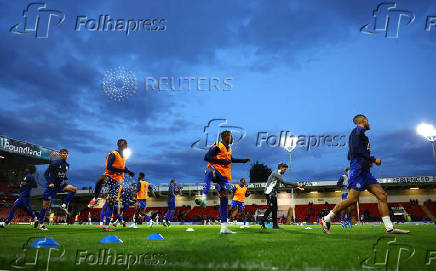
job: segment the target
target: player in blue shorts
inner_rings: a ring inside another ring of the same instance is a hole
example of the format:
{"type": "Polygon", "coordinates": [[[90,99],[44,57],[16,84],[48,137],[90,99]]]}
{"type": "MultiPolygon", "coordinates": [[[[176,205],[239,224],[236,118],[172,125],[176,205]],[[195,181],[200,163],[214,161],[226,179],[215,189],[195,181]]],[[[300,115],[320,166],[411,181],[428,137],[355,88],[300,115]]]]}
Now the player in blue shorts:
{"type": "Polygon", "coordinates": [[[135,220],[131,225],[130,227],[135,228],[137,228],[136,225],[139,221],[140,217],[140,215],[144,216],[147,222],[149,222],[149,227],[152,227],[153,223],[154,223],[152,219],[146,214],[146,201],[148,198],[148,194],[150,190],[156,197],[156,196],[153,191],[153,187],[152,186],[148,181],[144,180],[145,174],[144,172],[140,172],[138,176],[138,180],[136,184],[136,192],[137,206],[135,214],[135,220]]]}
{"type": "Polygon", "coordinates": [[[52,161],[46,171],[44,175],[47,182],[47,185],[43,193],[43,206],[40,212],[39,220],[40,226],[40,230],[46,231],[45,222],[44,223],[46,212],[50,205],[51,199],[56,198],[57,193],[68,192],[63,204],[59,207],[68,214],[68,205],[74,196],[77,191],[77,188],[71,185],[67,184],[68,179],[66,174],[69,169],[69,165],[66,161],[69,154],[67,149],[61,149],[59,152],[59,159],[52,161]]]}
{"type": "Polygon", "coordinates": [[[113,221],[113,226],[117,226],[118,222],[122,222],[124,228],[125,226],[126,228],[126,220],[129,218],[125,216],[125,215],[130,206],[134,205],[136,196],[135,194],[136,190],[136,184],[132,182],[131,187],[125,187],[127,188],[122,187],[121,192],[120,198],[122,202],[122,207],[121,209],[117,201],[116,206],[116,208],[120,211],[116,214],[116,218],[114,222],[113,221]]]}
{"type": "Polygon", "coordinates": [[[179,187],[177,187],[175,178],[172,181],[171,179],[170,185],[168,191],[168,210],[165,215],[163,219],[163,225],[167,227],[170,226],[172,218],[173,218],[175,211],[176,206],[175,201],[175,195],[179,193],[180,191],[179,187]]]}
{"type": "Polygon", "coordinates": [[[233,197],[231,205],[232,212],[235,208],[238,212],[242,212],[243,218],[243,226],[240,227],[243,228],[247,228],[246,221],[246,214],[244,202],[245,202],[245,197],[251,196],[250,195],[249,191],[248,193],[248,187],[245,185],[246,183],[245,177],[240,179],[240,184],[236,185],[232,188],[233,196],[233,197]]]}
{"type": "Polygon", "coordinates": [[[25,210],[34,220],[34,227],[36,228],[38,224],[38,219],[34,211],[30,208],[31,198],[31,189],[37,187],[36,181],[33,175],[36,171],[36,167],[33,165],[28,165],[25,169],[26,174],[20,183],[20,193],[18,199],[14,202],[13,206],[10,211],[9,215],[5,221],[6,222],[0,222],[0,228],[6,227],[14,217],[16,211],[20,208],[25,210]]]}
{"type": "Polygon", "coordinates": [[[368,137],[365,135],[365,131],[371,130],[367,117],[360,114],[354,117],[353,121],[356,126],[349,135],[349,147],[348,158],[350,161],[350,167],[348,181],[348,197],[337,204],[329,214],[320,219],[320,223],[324,232],[325,233],[330,234],[330,221],[339,213],[343,210],[356,203],[359,197],[360,193],[366,189],[377,198],[379,211],[386,230],[385,232],[389,234],[407,234],[411,232],[407,230],[402,230],[394,228],[390,219],[386,193],[378,182],[369,171],[375,162],[376,166],[381,166],[381,159],[377,159],[370,155],[370,146],[368,137]]]}
{"type": "MultiPolygon", "coordinates": [[[[347,199],[348,195],[348,187],[347,189],[348,183],[348,179],[349,167],[345,167],[345,174],[340,176],[339,181],[338,179],[337,185],[341,190],[342,201],[343,200],[347,199]]],[[[341,224],[343,228],[347,228],[347,226],[352,229],[352,227],[351,207],[342,210],[340,214],[340,216],[341,224]]]]}
{"type": "Polygon", "coordinates": [[[232,152],[231,145],[233,142],[232,132],[227,130],[220,133],[221,140],[213,144],[203,159],[208,162],[204,178],[204,185],[202,193],[202,197],[195,200],[195,203],[204,208],[206,207],[206,198],[209,192],[210,186],[212,182],[214,183],[220,199],[220,207],[221,227],[220,234],[233,234],[234,232],[227,228],[228,206],[228,196],[230,188],[229,182],[231,182],[231,167],[233,163],[246,163],[250,161],[250,158],[243,159],[239,159],[232,157],[232,152]]]}

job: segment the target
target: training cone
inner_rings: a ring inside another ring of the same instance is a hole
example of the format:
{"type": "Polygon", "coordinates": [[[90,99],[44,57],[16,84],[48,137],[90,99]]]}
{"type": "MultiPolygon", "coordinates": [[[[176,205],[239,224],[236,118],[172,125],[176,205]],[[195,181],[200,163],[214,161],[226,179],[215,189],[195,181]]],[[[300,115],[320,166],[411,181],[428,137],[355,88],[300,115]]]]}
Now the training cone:
{"type": "Polygon", "coordinates": [[[273,226],[271,222],[270,224],[269,222],[268,227],[272,227],[273,226]]]}
{"type": "Polygon", "coordinates": [[[436,226],[433,226],[433,228],[436,228],[436,226]]]}
{"type": "Polygon", "coordinates": [[[195,230],[193,228],[189,228],[185,231],[192,232],[195,230]]]}
{"type": "Polygon", "coordinates": [[[44,248],[59,247],[59,245],[54,239],[50,238],[42,238],[35,240],[30,246],[29,244],[29,248],[44,248]]]}
{"type": "Polygon", "coordinates": [[[109,235],[104,238],[100,240],[100,243],[122,243],[123,241],[116,236],[114,235],[109,235]]]}
{"type": "Polygon", "coordinates": [[[150,240],[162,240],[164,239],[162,235],[160,234],[153,234],[149,236],[145,239],[150,240]]]}
{"type": "Polygon", "coordinates": [[[307,230],[311,230],[313,228],[309,227],[304,228],[307,230]]]}

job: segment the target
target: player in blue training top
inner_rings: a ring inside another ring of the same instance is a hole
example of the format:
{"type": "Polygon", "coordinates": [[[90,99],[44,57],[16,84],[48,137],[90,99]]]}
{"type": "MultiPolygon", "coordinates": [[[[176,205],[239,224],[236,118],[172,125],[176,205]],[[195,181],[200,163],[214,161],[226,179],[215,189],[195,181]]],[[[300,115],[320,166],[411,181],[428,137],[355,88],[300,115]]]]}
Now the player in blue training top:
{"type": "Polygon", "coordinates": [[[349,137],[349,147],[348,158],[350,161],[350,167],[348,181],[348,197],[337,204],[329,214],[320,219],[320,223],[324,232],[325,233],[330,234],[330,222],[336,215],[338,213],[357,202],[361,191],[367,190],[376,196],[378,203],[379,212],[385,227],[387,234],[407,234],[411,232],[407,230],[402,230],[394,228],[390,219],[386,193],[376,179],[370,172],[370,168],[375,164],[380,167],[381,163],[381,159],[377,159],[370,155],[370,146],[368,137],[365,135],[365,131],[371,130],[368,120],[364,115],[358,114],[353,119],[353,121],[356,126],[352,131],[349,137]]]}
{"type": "MultiPolygon", "coordinates": [[[[348,183],[348,179],[349,167],[345,167],[345,174],[340,176],[339,181],[338,179],[337,186],[341,188],[341,192],[342,200],[343,200],[347,199],[348,193],[348,187],[347,189],[348,183]]],[[[341,224],[343,228],[348,228],[346,227],[352,228],[352,220],[350,207],[347,208],[342,210],[340,214],[341,224]]]]}
{"type": "Polygon", "coordinates": [[[165,215],[163,219],[163,225],[167,227],[170,226],[172,220],[175,213],[176,204],[175,203],[175,198],[176,194],[180,193],[180,189],[177,185],[175,179],[172,179],[168,190],[168,210],[165,215]]]}
{"type": "Polygon", "coordinates": [[[36,167],[33,165],[28,165],[25,169],[26,174],[20,183],[20,193],[18,199],[14,202],[13,206],[10,211],[9,215],[5,221],[6,222],[0,222],[0,228],[6,227],[14,217],[16,211],[20,208],[25,210],[34,220],[34,227],[37,227],[38,223],[38,219],[34,211],[30,208],[31,198],[31,189],[37,187],[36,181],[33,175],[36,171],[36,167]]]}
{"type": "Polygon", "coordinates": [[[61,149],[59,152],[60,159],[52,161],[46,171],[44,175],[47,182],[47,186],[45,187],[43,195],[43,206],[40,212],[39,220],[40,226],[40,230],[46,231],[47,229],[44,224],[45,217],[47,209],[50,207],[51,198],[52,199],[56,198],[57,193],[68,192],[63,204],[59,207],[68,214],[68,205],[74,196],[77,191],[77,188],[71,185],[67,184],[67,172],[69,169],[69,165],[66,161],[69,154],[67,149],[61,149]]]}

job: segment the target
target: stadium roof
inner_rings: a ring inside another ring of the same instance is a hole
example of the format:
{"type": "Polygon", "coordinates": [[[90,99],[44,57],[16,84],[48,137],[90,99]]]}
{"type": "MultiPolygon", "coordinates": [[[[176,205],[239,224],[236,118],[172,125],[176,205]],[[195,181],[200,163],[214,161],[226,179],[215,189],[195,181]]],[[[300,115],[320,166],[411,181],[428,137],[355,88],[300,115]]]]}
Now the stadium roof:
{"type": "Polygon", "coordinates": [[[56,153],[56,151],[48,148],[22,141],[5,137],[6,136],[0,136],[0,167],[8,167],[16,165],[29,164],[46,164],[50,162],[50,157],[56,153]]]}

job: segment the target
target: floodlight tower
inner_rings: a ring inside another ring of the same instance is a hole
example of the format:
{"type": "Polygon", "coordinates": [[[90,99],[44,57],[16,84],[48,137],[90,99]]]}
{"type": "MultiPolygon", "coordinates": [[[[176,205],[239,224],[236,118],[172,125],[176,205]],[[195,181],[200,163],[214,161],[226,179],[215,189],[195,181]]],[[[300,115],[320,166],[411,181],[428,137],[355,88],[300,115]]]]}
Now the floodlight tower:
{"type": "Polygon", "coordinates": [[[436,135],[436,130],[434,126],[430,124],[422,123],[423,124],[419,124],[416,129],[417,133],[418,134],[422,136],[426,139],[431,142],[432,146],[434,162],[435,162],[436,165],[436,151],[435,147],[436,135]]]}

